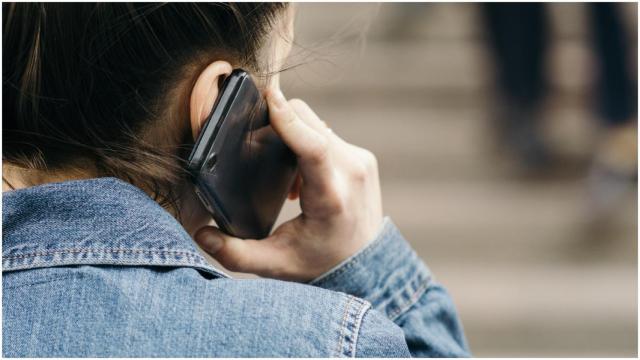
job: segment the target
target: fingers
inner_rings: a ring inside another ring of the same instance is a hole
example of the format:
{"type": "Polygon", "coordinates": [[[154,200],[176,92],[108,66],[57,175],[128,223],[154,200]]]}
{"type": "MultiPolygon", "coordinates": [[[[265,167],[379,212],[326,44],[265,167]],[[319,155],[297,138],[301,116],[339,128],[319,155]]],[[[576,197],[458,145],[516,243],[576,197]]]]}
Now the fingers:
{"type": "Polygon", "coordinates": [[[324,134],[330,134],[329,129],[326,123],[320,119],[316,113],[303,101],[299,99],[292,99],[288,102],[298,116],[302,120],[311,127],[319,133],[324,134]]]}
{"type": "Polygon", "coordinates": [[[311,186],[322,186],[332,177],[332,170],[328,163],[329,161],[329,140],[326,133],[319,132],[315,128],[320,120],[316,116],[309,119],[309,124],[301,119],[294,109],[284,97],[280,91],[275,90],[267,93],[267,100],[269,107],[269,113],[271,124],[274,129],[287,145],[298,157],[301,172],[305,182],[311,186]]]}
{"type": "Polygon", "coordinates": [[[251,273],[263,276],[273,276],[274,268],[274,264],[282,264],[285,262],[279,262],[283,256],[273,244],[265,240],[244,240],[236,238],[226,234],[214,227],[210,226],[206,226],[198,231],[194,238],[200,247],[218,261],[226,268],[232,271],[251,273]]]}
{"type": "Polygon", "coordinates": [[[289,102],[291,106],[299,117],[301,119],[308,125],[321,134],[327,137],[330,141],[330,146],[334,146],[336,142],[340,145],[348,144],[343,139],[331,130],[325,121],[321,120],[317,114],[303,101],[299,99],[291,99],[289,102]]]}
{"type": "Polygon", "coordinates": [[[271,123],[274,129],[283,140],[291,149],[297,155],[303,159],[310,158],[314,158],[326,151],[327,143],[326,138],[316,131],[305,122],[301,120],[280,91],[270,91],[267,95],[267,100],[269,104],[269,114],[271,123]]]}

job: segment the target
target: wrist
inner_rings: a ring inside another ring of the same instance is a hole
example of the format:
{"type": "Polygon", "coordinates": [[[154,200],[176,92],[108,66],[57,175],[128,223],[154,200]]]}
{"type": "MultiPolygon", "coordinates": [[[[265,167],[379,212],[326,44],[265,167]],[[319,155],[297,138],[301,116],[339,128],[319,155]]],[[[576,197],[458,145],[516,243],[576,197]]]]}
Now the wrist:
{"type": "Polygon", "coordinates": [[[389,217],[385,217],[381,230],[369,245],[320,276],[309,282],[311,285],[346,293],[367,300],[377,309],[391,317],[397,317],[407,306],[406,299],[415,298],[417,294],[425,291],[432,282],[432,276],[429,270],[402,236],[389,217]]]}

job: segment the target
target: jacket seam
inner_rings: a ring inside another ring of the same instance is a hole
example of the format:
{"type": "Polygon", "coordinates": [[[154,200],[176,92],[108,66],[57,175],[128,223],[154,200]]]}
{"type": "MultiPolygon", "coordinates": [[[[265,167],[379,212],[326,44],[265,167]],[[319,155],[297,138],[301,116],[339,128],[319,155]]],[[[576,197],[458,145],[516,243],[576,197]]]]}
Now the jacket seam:
{"type": "Polygon", "coordinates": [[[411,294],[409,299],[398,304],[394,310],[388,313],[388,316],[391,321],[394,321],[403,314],[407,312],[425,293],[427,289],[431,283],[431,277],[426,277],[415,289],[411,289],[411,294]]]}
{"type": "Polygon", "coordinates": [[[357,344],[359,336],[361,329],[362,322],[366,313],[372,306],[367,302],[362,302],[359,313],[357,314],[354,335],[354,339],[352,343],[352,357],[356,357],[357,353],[357,344]]]}
{"type": "MultiPolygon", "coordinates": [[[[3,255],[2,272],[29,269],[35,268],[31,266],[27,267],[21,266],[20,259],[35,259],[62,254],[72,254],[74,255],[86,253],[103,254],[143,255],[178,256],[182,256],[186,259],[169,258],[158,261],[151,261],[147,263],[140,263],[139,261],[135,263],[118,263],[112,264],[113,259],[107,259],[102,256],[98,259],[109,261],[108,263],[100,262],[84,262],[87,261],[98,261],[94,259],[81,259],[76,256],[66,260],[62,258],[62,262],[54,260],[40,260],[47,264],[43,267],[84,264],[82,265],[118,265],[141,266],[184,266],[197,268],[223,278],[230,278],[228,275],[212,266],[203,258],[201,254],[186,251],[170,250],[158,250],[111,248],[99,249],[91,248],[73,248],[69,249],[54,250],[28,253],[17,255],[3,255]],[[179,260],[179,264],[174,262],[179,260]]],[[[120,261],[136,259],[129,256],[123,256],[120,261]]]]}
{"type": "Polygon", "coordinates": [[[341,322],[340,331],[340,335],[338,343],[337,351],[336,352],[336,356],[340,356],[343,355],[343,341],[345,340],[346,336],[347,324],[346,324],[350,309],[351,305],[355,298],[351,296],[348,297],[348,302],[346,303],[341,322]]]}
{"type": "Polygon", "coordinates": [[[52,250],[50,251],[29,253],[17,255],[3,255],[3,259],[9,260],[32,257],[37,257],[69,253],[69,254],[86,253],[126,253],[145,254],[168,255],[179,255],[195,257],[199,257],[200,255],[195,253],[171,250],[154,250],[132,249],[106,248],[108,249],[75,248],[77,249],[52,250]]]}

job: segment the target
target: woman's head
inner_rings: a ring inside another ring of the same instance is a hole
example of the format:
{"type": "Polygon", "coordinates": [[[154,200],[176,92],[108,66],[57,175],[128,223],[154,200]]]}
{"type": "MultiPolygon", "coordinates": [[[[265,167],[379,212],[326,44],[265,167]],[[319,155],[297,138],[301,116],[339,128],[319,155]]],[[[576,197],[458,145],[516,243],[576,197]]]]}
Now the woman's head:
{"type": "Polygon", "coordinates": [[[177,204],[176,200],[183,196],[185,180],[184,160],[202,123],[213,105],[221,80],[235,67],[243,67],[255,75],[262,86],[278,86],[277,76],[270,76],[278,71],[290,47],[292,12],[289,6],[276,3],[177,3],[163,4],[141,3],[33,3],[5,4],[3,10],[3,160],[16,167],[30,169],[35,174],[79,174],[78,176],[115,176],[126,180],[156,196],[161,203],[177,204]]]}

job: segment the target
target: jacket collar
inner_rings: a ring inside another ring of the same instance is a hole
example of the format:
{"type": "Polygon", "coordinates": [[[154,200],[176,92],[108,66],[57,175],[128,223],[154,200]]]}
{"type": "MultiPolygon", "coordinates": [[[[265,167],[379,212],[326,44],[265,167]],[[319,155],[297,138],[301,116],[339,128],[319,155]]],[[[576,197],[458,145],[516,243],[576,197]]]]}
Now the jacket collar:
{"type": "Polygon", "coordinates": [[[115,178],[92,179],[48,184],[2,193],[2,271],[9,271],[45,267],[72,265],[164,266],[177,267],[192,267],[219,276],[228,276],[214,267],[201,255],[192,239],[175,219],[144,192],[130,184],[115,178]]]}

